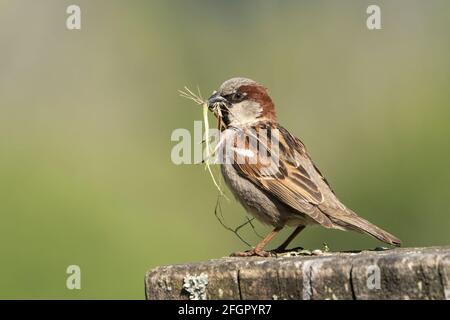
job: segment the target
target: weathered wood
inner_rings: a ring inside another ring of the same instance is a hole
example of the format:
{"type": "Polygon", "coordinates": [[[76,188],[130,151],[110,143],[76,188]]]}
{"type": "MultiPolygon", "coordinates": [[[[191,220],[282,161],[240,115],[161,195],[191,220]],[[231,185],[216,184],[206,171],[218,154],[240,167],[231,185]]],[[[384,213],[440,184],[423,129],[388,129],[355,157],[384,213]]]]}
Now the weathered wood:
{"type": "Polygon", "coordinates": [[[145,281],[147,299],[297,299],[450,299],[450,247],[433,247],[429,248],[405,248],[381,251],[366,251],[351,253],[325,253],[314,256],[286,256],[274,258],[224,258],[198,263],[157,267],[146,274],[145,281]]]}

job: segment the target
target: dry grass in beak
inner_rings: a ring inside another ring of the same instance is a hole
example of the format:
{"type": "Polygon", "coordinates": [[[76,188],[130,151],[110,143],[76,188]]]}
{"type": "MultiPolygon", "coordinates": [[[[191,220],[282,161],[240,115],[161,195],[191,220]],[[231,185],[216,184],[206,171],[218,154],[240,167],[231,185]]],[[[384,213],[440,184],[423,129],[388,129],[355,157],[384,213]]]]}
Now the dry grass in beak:
{"type": "MultiPolygon", "coordinates": [[[[205,167],[209,172],[213,182],[216,187],[221,195],[227,198],[222,191],[220,186],[217,181],[212,171],[211,166],[210,160],[215,152],[211,148],[209,142],[210,135],[209,134],[208,108],[208,103],[202,96],[198,87],[197,90],[197,94],[193,93],[189,88],[185,86],[184,90],[178,90],[181,97],[194,101],[197,105],[202,105],[203,111],[203,121],[205,129],[206,158],[204,161],[205,167]]],[[[218,109],[220,113],[220,108],[214,107],[215,110],[218,109]]],[[[222,115],[219,113],[220,117],[222,115]]],[[[221,122],[219,119],[219,123],[221,122]]],[[[221,117],[218,118],[221,119],[221,117]]]]}

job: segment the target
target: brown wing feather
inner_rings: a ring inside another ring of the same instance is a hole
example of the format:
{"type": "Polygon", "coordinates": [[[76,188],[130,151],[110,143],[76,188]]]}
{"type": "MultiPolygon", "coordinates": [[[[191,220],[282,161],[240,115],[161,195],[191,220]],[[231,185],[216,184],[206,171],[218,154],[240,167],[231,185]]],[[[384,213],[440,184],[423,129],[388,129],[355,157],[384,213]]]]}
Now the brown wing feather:
{"type": "Polygon", "coordinates": [[[366,233],[382,241],[395,245],[400,245],[400,240],[389,233],[372,224],[344,206],[335,196],[333,191],[327,181],[313,163],[301,141],[293,136],[286,130],[280,126],[261,123],[254,127],[251,133],[240,130],[240,134],[236,135],[236,146],[251,151],[250,154],[258,155],[256,161],[250,157],[240,161],[234,161],[233,165],[239,174],[272,195],[295,211],[305,214],[323,226],[330,228],[338,228],[349,229],[366,233]],[[263,157],[264,161],[260,161],[259,157],[265,150],[261,150],[261,145],[270,150],[267,157],[263,157]],[[273,141],[279,146],[278,151],[273,154],[273,141]],[[249,135],[257,139],[258,144],[250,143],[249,135]],[[275,132],[279,133],[275,138],[275,132]]]}
{"type": "Polygon", "coordinates": [[[279,200],[295,210],[308,216],[325,227],[332,227],[333,225],[329,218],[319,210],[318,206],[325,200],[318,186],[313,180],[308,172],[314,166],[306,152],[303,144],[281,127],[272,127],[266,124],[259,124],[250,131],[242,131],[236,135],[235,148],[244,148],[257,157],[257,159],[246,158],[238,162],[236,157],[233,165],[240,174],[271,194],[276,196],[279,200]],[[276,144],[279,152],[274,152],[276,144]]]}

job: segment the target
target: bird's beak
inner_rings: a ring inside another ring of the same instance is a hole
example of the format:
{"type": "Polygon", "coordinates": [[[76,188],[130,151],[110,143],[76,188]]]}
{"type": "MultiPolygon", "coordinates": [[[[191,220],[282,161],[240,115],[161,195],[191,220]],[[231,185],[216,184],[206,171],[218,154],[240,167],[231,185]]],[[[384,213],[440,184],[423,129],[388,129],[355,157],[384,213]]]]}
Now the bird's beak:
{"type": "Polygon", "coordinates": [[[218,105],[219,104],[227,104],[228,102],[225,98],[220,95],[219,93],[215,92],[208,100],[208,108],[211,110],[213,110],[214,106],[218,105]]]}

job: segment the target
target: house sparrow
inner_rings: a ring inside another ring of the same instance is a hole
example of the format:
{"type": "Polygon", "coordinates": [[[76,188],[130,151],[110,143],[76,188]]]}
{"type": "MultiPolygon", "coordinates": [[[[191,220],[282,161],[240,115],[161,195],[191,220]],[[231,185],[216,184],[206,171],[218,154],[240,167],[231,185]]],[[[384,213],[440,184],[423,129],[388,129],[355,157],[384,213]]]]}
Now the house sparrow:
{"type": "Polygon", "coordinates": [[[368,234],[391,245],[400,245],[399,239],[362,218],[339,201],[329,184],[314,164],[302,142],[290,133],[277,122],[275,107],[265,87],[254,81],[246,78],[233,78],[224,82],[220,87],[208,100],[208,107],[218,119],[219,128],[232,147],[232,161],[221,163],[221,171],[225,182],[236,198],[250,214],[263,223],[273,226],[273,230],[251,250],[232,254],[236,256],[269,256],[271,253],[263,250],[267,243],[282,229],[287,226],[297,227],[293,232],[275,252],[284,251],[290,242],[308,225],[320,225],[329,229],[352,230],[368,234]],[[267,164],[258,160],[261,152],[269,155],[267,164]],[[250,143],[250,138],[256,138],[257,143],[250,143]],[[235,161],[239,156],[242,161],[235,161]]]}

